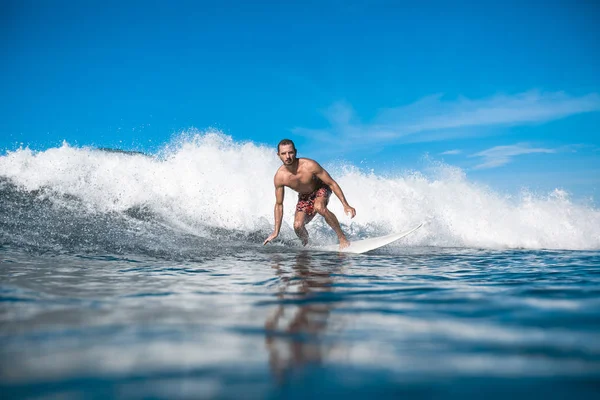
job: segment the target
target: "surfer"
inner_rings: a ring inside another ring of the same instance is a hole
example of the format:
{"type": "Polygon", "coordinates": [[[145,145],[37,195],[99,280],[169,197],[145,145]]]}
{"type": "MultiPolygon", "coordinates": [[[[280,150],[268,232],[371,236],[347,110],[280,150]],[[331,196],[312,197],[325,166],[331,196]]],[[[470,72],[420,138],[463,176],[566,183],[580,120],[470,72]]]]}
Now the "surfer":
{"type": "Polygon", "coordinates": [[[278,155],[283,164],[277,171],[274,178],[276,200],[275,209],[275,223],[274,232],[263,242],[264,246],[279,235],[282,222],[283,212],[284,189],[285,185],[299,193],[294,220],[294,230],[304,246],[308,244],[308,234],[305,225],[312,220],[317,213],[323,216],[336,233],[339,239],[340,249],[348,247],[350,243],[342,231],[337,217],[326,208],[332,191],[338,197],[344,208],[344,212],[352,218],[356,215],[355,209],[348,204],[342,191],[336,181],[332,179],[328,172],[315,161],[307,158],[296,158],[296,149],[294,143],[288,139],[282,139],[278,145],[278,155]]]}

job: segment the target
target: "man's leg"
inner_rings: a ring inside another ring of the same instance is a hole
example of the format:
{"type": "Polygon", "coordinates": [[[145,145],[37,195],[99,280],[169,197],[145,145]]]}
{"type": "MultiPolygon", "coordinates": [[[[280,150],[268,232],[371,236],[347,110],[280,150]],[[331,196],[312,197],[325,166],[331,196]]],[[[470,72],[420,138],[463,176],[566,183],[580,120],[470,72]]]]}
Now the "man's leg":
{"type": "Polygon", "coordinates": [[[333,228],[337,235],[339,240],[340,245],[340,249],[348,247],[350,243],[341,229],[339,222],[336,216],[332,212],[327,209],[328,197],[317,197],[314,204],[314,210],[318,213],[323,216],[326,222],[333,228]]]}
{"type": "Polygon", "coordinates": [[[309,236],[307,231],[305,227],[306,223],[310,221],[313,217],[308,217],[306,213],[302,211],[296,211],[295,215],[294,224],[294,229],[296,234],[301,240],[303,246],[306,246],[308,243],[309,236]]]}

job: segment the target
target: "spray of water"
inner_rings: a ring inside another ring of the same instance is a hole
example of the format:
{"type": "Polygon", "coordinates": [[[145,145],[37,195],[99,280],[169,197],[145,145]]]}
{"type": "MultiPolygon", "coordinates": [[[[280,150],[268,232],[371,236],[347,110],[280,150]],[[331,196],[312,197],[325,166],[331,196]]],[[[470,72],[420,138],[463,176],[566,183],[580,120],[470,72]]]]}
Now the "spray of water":
{"type": "MultiPolygon", "coordinates": [[[[0,177],[19,191],[51,203],[64,213],[66,209],[85,216],[111,215],[132,216],[139,220],[144,218],[161,221],[167,228],[209,238],[215,231],[246,234],[254,240],[272,230],[274,197],[273,176],[280,163],[273,149],[247,142],[236,142],[226,135],[212,132],[188,132],[167,145],[155,155],[130,154],[75,147],[67,145],[38,152],[23,148],[0,157],[0,177]]],[[[334,195],[329,206],[339,217],[346,231],[354,238],[405,230],[424,220],[426,226],[404,241],[402,245],[501,248],[600,249],[600,211],[589,206],[574,203],[565,192],[557,190],[545,196],[523,194],[517,198],[509,198],[468,180],[462,170],[446,165],[438,165],[433,173],[410,172],[386,177],[362,171],[350,165],[341,167],[325,165],[339,182],[351,204],[357,209],[357,216],[352,220],[344,217],[341,205],[334,195]]],[[[283,237],[293,238],[291,227],[296,199],[294,191],[286,191],[283,237]]],[[[333,233],[318,219],[308,230],[317,238],[333,241],[333,233]]],[[[5,215],[5,221],[13,217],[5,215]]],[[[11,229],[9,224],[2,229],[11,229]]]]}

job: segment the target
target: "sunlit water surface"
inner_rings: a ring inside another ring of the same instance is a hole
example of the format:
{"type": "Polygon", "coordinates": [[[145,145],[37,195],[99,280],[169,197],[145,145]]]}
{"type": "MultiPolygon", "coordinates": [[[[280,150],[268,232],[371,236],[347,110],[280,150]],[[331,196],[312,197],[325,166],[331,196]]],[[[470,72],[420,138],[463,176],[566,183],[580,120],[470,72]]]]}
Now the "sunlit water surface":
{"type": "Polygon", "coordinates": [[[244,245],[178,261],[142,256],[87,255],[29,252],[9,247],[0,248],[1,310],[0,382],[4,398],[55,396],[62,398],[118,397],[137,398],[251,398],[329,396],[396,398],[408,395],[420,397],[493,397],[542,395],[547,398],[588,397],[599,393],[600,374],[600,251],[497,251],[464,249],[408,248],[357,256],[292,249],[280,244],[266,247],[244,245]]]}
{"type": "MultiPolygon", "coordinates": [[[[282,231],[275,244],[260,245],[273,230],[273,173],[281,164],[271,148],[250,142],[238,142],[218,132],[190,132],[164,145],[155,155],[64,145],[38,152],[25,148],[0,154],[0,398],[104,399],[109,398],[338,398],[532,398],[600,398],[600,210],[590,202],[573,200],[567,192],[502,194],[469,179],[467,172],[434,161],[421,170],[380,174],[338,162],[326,165],[357,212],[354,219],[345,218],[340,201],[334,196],[329,204],[351,241],[404,231],[425,222],[418,231],[369,255],[347,256],[301,249],[292,227],[297,194],[286,191],[282,231]]],[[[318,216],[308,227],[312,244],[334,244],[332,229],[318,216]]]]}

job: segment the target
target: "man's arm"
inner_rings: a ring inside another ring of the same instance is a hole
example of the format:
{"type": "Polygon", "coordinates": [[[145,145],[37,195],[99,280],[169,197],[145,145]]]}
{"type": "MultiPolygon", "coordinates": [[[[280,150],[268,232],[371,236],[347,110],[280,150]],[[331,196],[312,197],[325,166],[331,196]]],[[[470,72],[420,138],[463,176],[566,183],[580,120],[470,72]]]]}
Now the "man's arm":
{"type": "Polygon", "coordinates": [[[263,245],[265,245],[277,237],[279,234],[282,222],[283,212],[284,188],[284,186],[278,183],[275,177],[275,188],[276,202],[274,210],[275,222],[274,232],[264,241],[263,245]]]}
{"type": "Polygon", "coordinates": [[[344,212],[352,218],[356,215],[355,209],[349,205],[340,186],[337,183],[324,168],[321,167],[318,163],[313,161],[314,162],[313,171],[314,175],[318,177],[324,183],[329,186],[341,202],[344,208],[344,212]]]}

